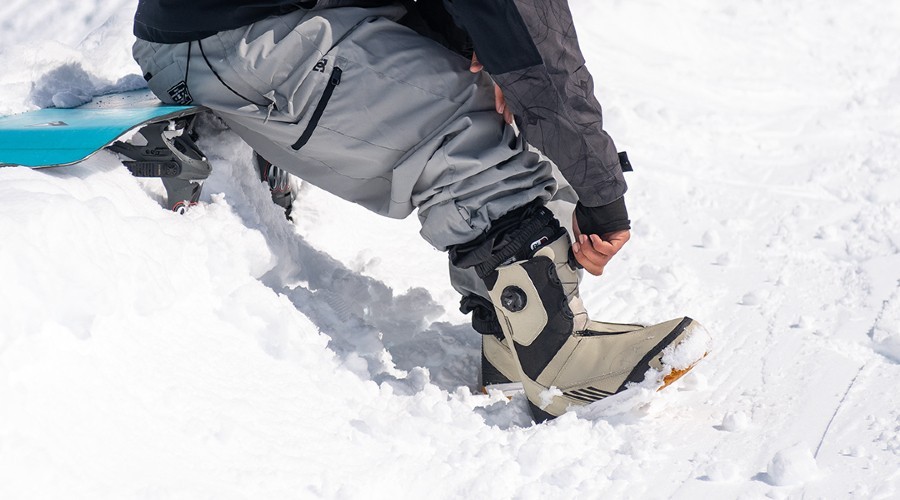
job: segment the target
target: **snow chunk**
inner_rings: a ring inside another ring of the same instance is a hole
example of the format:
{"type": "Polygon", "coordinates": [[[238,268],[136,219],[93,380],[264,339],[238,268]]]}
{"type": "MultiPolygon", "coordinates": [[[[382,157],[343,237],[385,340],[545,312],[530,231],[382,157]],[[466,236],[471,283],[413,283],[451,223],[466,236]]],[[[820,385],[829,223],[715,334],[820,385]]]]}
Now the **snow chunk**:
{"type": "Polygon", "coordinates": [[[55,68],[44,75],[35,83],[31,93],[31,101],[40,108],[73,108],[90,102],[94,96],[102,95],[144,88],[146,84],[141,76],[132,74],[121,77],[114,83],[92,75],[85,70],[80,63],[68,63],[55,68]]]}
{"type": "Polygon", "coordinates": [[[683,391],[699,391],[707,389],[709,386],[708,378],[702,373],[696,370],[692,370],[682,377],[679,381],[679,389],[683,391]]]}
{"type": "Polygon", "coordinates": [[[800,315],[796,322],[791,325],[791,328],[807,330],[810,330],[814,328],[815,323],[813,318],[809,316],[805,315],[800,315]]]}
{"type": "Polygon", "coordinates": [[[61,66],[49,72],[36,82],[31,94],[31,98],[34,104],[42,108],[52,107],[67,108],[75,107],[86,103],[91,100],[95,86],[89,75],[78,62],[61,66]]]}
{"type": "Polygon", "coordinates": [[[713,249],[719,247],[721,243],[721,239],[718,233],[713,230],[709,230],[703,234],[701,241],[704,248],[713,249]]]}
{"type": "Polygon", "coordinates": [[[900,363],[900,294],[894,294],[889,300],[884,303],[884,307],[881,312],[870,333],[870,336],[874,343],[875,350],[895,363],[900,363]]]}
{"type": "Polygon", "coordinates": [[[753,291],[747,293],[743,296],[741,300],[741,304],[749,306],[759,305],[762,301],[762,297],[760,293],[753,291]]]}
{"type": "Polygon", "coordinates": [[[749,416],[744,412],[737,411],[739,412],[729,412],[725,414],[721,425],[721,429],[730,432],[742,431],[749,427],[751,421],[749,416]]]}
{"type": "Polygon", "coordinates": [[[714,462],[707,467],[706,475],[699,478],[702,480],[716,482],[728,482],[737,479],[739,475],[739,470],[736,464],[729,460],[723,460],[714,462]]]}
{"type": "Polygon", "coordinates": [[[844,449],[839,452],[841,455],[856,458],[860,458],[865,457],[866,453],[864,447],[860,445],[856,445],[844,449]]]}
{"type": "Polygon", "coordinates": [[[541,402],[540,407],[542,410],[548,407],[553,401],[553,397],[559,397],[563,396],[563,392],[555,386],[553,386],[541,392],[539,395],[541,402]]]}
{"type": "Polygon", "coordinates": [[[819,471],[816,461],[809,449],[803,445],[799,444],[777,452],[767,466],[767,473],[771,483],[778,486],[785,486],[798,485],[818,477],[819,471]]]}
{"type": "Polygon", "coordinates": [[[727,267],[731,265],[735,260],[734,255],[730,252],[726,252],[719,255],[716,259],[715,263],[720,266],[727,267]]]}

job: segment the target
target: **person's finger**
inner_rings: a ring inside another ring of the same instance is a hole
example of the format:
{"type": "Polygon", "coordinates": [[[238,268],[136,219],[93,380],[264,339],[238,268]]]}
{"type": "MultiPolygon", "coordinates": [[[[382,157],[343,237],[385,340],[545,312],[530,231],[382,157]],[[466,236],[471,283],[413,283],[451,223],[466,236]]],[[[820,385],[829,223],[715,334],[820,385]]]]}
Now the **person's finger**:
{"type": "Polygon", "coordinates": [[[498,113],[504,114],[506,110],[506,105],[505,98],[503,94],[502,90],[499,86],[495,84],[494,86],[495,98],[495,106],[498,113]]]}
{"type": "Polygon", "coordinates": [[[582,245],[581,250],[578,255],[582,256],[581,257],[582,265],[585,265],[584,262],[588,262],[594,266],[602,268],[606,266],[609,262],[610,258],[597,253],[593,253],[589,250],[587,245],[582,245]]]}
{"type": "Polygon", "coordinates": [[[595,234],[587,235],[581,233],[576,218],[573,213],[573,230],[575,237],[572,248],[576,261],[590,274],[598,276],[602,274],[606,266],[630,238],[630,231],[626,230],[618,231],[606,234],[602,237],[595,234]]]}
{"type": "Polygon", "coordinates": [[[602,239],[609,242],[618,249],[621,249],[623,245],[630,240],[631,234],[629,230],[621,230],[603,235],[602,239]]]}
{"type": "Polygon", "coordinates": [[[574,253],[576,261],[585,269],[585,271],[593,275],[598,276],[602,274],[604,270],[605,265],[598,264],[586,258],[583,252],[576,252],[574,253]]]}
{"type": "Polygon", "coordinates": [[[605,241],[599,236],[595,234],[590,234],[590,240],[593,247],[597,252],[607,257],[611,257],[615,255],[618,251],[621,245],[618,247],[612,244],[611,242],[605,241]]]}
{"type": "Polygon", "coordinates": [[[580,235],[580,242],[579,251],[577,254],[581,256],[583,260],[589,262],[595,266],[604,267],[610,261],[610,256],[599,251],[595,248],[594,243],[587,235],[580,235]]]}
{"type": "Polygon", "coordinates": [[[474,53],[473,52],[472,59],[469,70],[473,73],[477,73],[483,70],[483,66],[479,61],[476,54],[474,53]]]}
{"type": "Polygon", "coordinates": [[[599,276],[603,273],[607,259],[598,253],[592,248],[592,244],[587,236],[582,234],[578,225],[577,218],[573,212],[572,221],[572,227],[574,235],[574,241],[572,246],[573,254],[577,262],[583,267],[586,272],[595,276],[599,276]]]}

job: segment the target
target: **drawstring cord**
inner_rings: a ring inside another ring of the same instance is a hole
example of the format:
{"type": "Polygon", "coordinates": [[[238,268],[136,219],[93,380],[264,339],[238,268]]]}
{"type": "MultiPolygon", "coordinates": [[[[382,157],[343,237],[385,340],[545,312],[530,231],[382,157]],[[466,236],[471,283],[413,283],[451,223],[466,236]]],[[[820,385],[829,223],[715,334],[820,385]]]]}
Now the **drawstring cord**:
{"type": "MultiPolygon", "coordinates": [[[[197,40],[198,46],[200,49],[202,56],[208,67],[220,82],[224,86],[234,94],[240,98],[256,106],[267,108],[267,113],[266,122],[268,121],[275,107],[275,103],[272,99],[269,104],[265,105],[257,103],[249,99],[235,90],[225,82],[216,70],[212,66],[203,48],[201,40],[197,40]]],[[[190,51],[190,44],[189,49],[190,51]]]]}

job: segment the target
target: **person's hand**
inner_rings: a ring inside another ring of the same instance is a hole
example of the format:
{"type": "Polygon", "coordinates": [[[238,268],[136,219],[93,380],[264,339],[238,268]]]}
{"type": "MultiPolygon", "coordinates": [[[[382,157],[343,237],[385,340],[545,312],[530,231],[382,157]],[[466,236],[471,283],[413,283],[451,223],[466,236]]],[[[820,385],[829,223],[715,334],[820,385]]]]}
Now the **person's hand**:
{"type": "MultiPolygon", "coordinates": [[[[495,109],[502,115],[508,124],[512,124],[513,120],[513,115],[511,111],[507,109],[505,99],[502,91],[498,85],[494,82],[495,104],[495,109]]],[[[470,72],[475,73],[481,72],[484,68],[482,64],[477,60],[477,55],[473,52],[471,65],[470,66],[470,72]]]]}
{"type": "Polygon", "coordinates": [[[605,267],[616,253],[630,240],[630,230],[617,231],[601,235],[592,234],[588,235],[581,234],[577,221],[573,213],[573,229],[575,237],[572,248],[576,260],[591,274],[597,276],[602,274],[605,267]]]}

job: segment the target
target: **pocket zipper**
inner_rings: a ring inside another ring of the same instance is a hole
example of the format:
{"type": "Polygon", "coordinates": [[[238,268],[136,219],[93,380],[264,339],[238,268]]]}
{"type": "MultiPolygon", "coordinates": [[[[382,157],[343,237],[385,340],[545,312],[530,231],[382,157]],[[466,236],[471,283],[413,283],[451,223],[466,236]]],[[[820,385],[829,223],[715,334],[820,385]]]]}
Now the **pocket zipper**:
{"type": "Polygon", "coordinates": [[[342,71],[339,67],[335,66],[331,74],[330,78],[307,126],[300,138],[292,145],[293,150],[298,150],[304,146],[310,139],[335,89],[341,82],[342,71]]]}

